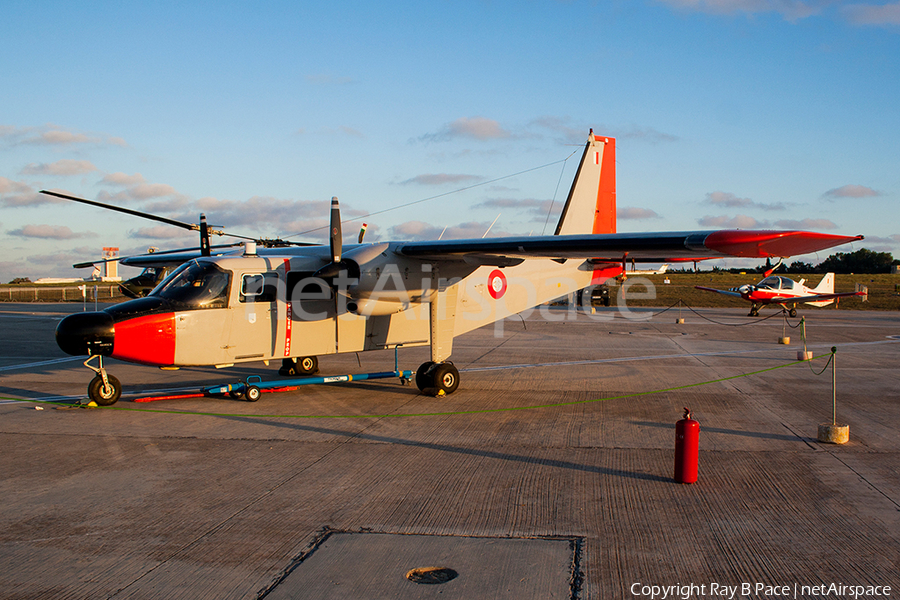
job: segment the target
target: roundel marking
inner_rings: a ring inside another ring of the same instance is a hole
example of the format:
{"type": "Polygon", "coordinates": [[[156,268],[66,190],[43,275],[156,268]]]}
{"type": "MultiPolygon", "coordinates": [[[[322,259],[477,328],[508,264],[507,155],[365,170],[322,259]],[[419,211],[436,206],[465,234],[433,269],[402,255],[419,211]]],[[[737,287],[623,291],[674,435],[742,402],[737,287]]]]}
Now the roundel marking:
{"type": "Polygon", "coordinates": [[[500,299],[505,293],[507,289],[507,280],[504,274],[499,270],[496,269],[491,272],[488,278],[488,291],[493,299],[500,299]]]}

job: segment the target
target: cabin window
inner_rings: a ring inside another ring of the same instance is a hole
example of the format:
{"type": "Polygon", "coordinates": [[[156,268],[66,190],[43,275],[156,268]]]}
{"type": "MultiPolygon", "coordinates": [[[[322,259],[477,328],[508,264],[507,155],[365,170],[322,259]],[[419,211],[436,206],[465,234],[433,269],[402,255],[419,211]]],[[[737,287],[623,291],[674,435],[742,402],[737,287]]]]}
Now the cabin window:
{"type": "Polygon", "coordinates": [[[222,308],[226,308],[230,281],[230,273],[220,268],[213,263],[201,262],[194,260],[187,263],[152,292],[150,296],[156,296],[168,300],[178,309],[191,309],[222,308]]]}
{"type": "Polygon", "coordinates": [[[278,275],[274,271],[260,274],[243,274],[240,295],[240,303],[265,302],[271,302],[275,301],[277,297],[278,281],[278,275]]]}

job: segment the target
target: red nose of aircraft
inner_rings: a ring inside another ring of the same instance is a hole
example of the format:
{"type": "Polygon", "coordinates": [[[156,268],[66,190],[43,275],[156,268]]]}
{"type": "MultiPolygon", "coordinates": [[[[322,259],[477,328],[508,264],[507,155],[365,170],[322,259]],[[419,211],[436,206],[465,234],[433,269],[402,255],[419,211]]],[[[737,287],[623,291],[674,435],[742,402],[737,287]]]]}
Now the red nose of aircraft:
{"type": "Polygon", "coordinates": [[[81,356],[86,355],[101,355],[108,356],[112,354],[114,344],[115,330],[113,317],[105,312],[75,313],[66,317],[60,322],[56,330],[56,339],[59,346],[63,351],[71,355],[81,356]]]}

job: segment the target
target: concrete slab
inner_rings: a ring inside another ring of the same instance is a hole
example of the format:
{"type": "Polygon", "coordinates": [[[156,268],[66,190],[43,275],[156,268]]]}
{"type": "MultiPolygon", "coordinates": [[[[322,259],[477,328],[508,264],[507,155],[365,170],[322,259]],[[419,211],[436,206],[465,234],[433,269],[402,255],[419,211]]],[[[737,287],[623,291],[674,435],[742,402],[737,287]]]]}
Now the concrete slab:
{"type": "Polygon", "coordinates": [[[296,559],[280,579],[260,595],[267,600],[284,600],[300,598],[338,599],[357,598],[458,598],[462,599],[491,598],[550,598],[567,599],[577,594],[581,579],[577,557],[578,540],[485,538],[449,536],[401,535],[380,533],[328,532],[316,546],[296,559]],[[445,578],[410,578],[410,571],[427,571],[432,568],[448,573],[445,578]]]}
{"type": "MultiPolygon", "coordinates": [[[[113,409],[55,410],[53,405],[19,401],[82,397],[92,374],[56,348],[52,333],[59,319],[80,305],[3,305],[0,320],[6,342],[0,352],[0,597],[15,599],[126,598],[205,599],[256,598],[328,531],[446,539],[580,539],[581,586],[570,598],[644,598],[643,586],[707,585],[700,598],[712,598],[710,584],[798,585],[803,596],[802,586],[838,584],[900,588],[900,341],[900,314],[822,310],[806,312],[810,347],[818,357],[837,345],[838,418],[850,425],[851,440],[841,447],[816,441],[817,425],[831,417],[831,378],[820,358],[811,366],[794,361],[799,344],[778,345],[785,324],[775,319],[747,325],[746,309],[703,311],[677,326],[669,313],[643,321],[586,318],[550,323],[539,318],[506,321],[498,338],[490,326],[457,339],[453,358],[463,375],[460,390],[445,399],[430,398],[392,381],[305,388],[292,392],[265,395],[256,403],[210,398],[136,404],[135,395],[198,387],[255,374],[272,378],[278,366],[250,365],[227,370],[192,369],[170,372],[110,361],[127,394],[113,409]],[[701,423],[700,481],[690,487],[672,483],[674,426],[687,405],[701,423]]],[[[320,359],[326,373],[387,370],[393,367],[393,352],[383,352],[320,359]]],[[[400,352],[402,367],[413,368],[428,357],[425,349],[400,352]]],[[[381,557],[374,553],[357,568],[370,570],[381,557]]]]}

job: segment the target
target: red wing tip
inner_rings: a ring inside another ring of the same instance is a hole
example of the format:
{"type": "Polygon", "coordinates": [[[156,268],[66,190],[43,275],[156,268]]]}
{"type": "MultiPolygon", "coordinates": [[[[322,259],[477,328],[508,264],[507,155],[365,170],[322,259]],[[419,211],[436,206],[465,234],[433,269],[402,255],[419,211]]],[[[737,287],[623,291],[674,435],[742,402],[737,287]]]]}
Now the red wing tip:
{"type": "Polygon", "coordinates": [[[710,233],[704,241],[706,247],[732,256],[753,257],[786,257],[811,253],[863,239],[863,236],[848,236],[796,230],[784,231],[762,230],[722,230],[710,233]]]}

